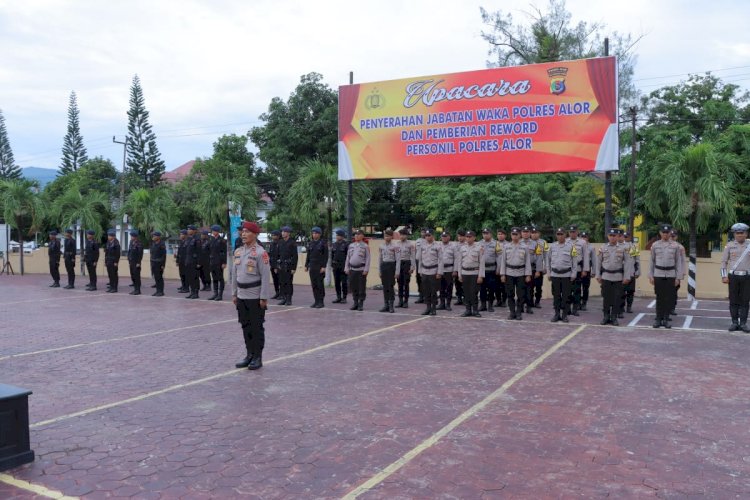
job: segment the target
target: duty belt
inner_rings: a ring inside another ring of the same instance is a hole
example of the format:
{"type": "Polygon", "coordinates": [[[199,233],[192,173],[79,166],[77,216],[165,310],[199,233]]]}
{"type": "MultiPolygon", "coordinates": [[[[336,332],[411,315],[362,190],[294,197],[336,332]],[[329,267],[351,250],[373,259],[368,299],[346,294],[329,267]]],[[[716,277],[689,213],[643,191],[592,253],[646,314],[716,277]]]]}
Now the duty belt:
{"type": "Polygon", "coordinates": [[[436,269],[438,267],[437,263],[436,265],[426,266],[428,265],[422,265],[421,267],[424,269],[428,270],[432,269],[436,269]]]}
{"type": "Polygon", "coordinates": [[[404,263],[409,263],[410,265],[411,261],[410,259],[401,259],[401,262],[404,263]]]}
{"type": "Polygon", "coordinates": [[[562,269],[551,268],[553,269],[551,270],[557,274],[566,274],[571,272],[572,270],[572,268],[562,269]]]}
{"type": "Polygon", "coordinates": [[[485,269],[495,268],[496,266],[496,264],[495,263],[489,264],[485,263],[485,269]]]}
{"type": "Polygon", "coordinates": [[[480,269],[478,267],[474,267],[470,268],[462,267],[462,270],[465,271],[476,271],[480,269]]]}
{"type": "Polygon", "coordinates": [[[524,269],[525,267],[525,265],[514,265],[506,264],[506,267],[512,269],[524,269]]]}
{"type": "Polygon", "coordinates": [[[729,273],[734,276],[746,276],[748,275],[748,271],[736,271],[729,273]]]}
{"type": "Polygon", "coordinates": [[[624,268],[614,269],[616,270],[611,270],[604,268],[602,268],[602,272],[605,272],[611,274],[615,274],[622,273],[624,272],[624,268]]]}
{"type": "Polygon", "coordinates": [[[350,266],[350,270],[353,271],[359,271],[363,270],[365,266],[363,264],[362,266],[354,267],[350,266]]]}
{"type": "Polygon", "coordinates": [[[453,267],[453,265],[444,265],[444,270],[452,269],[453,267]]]}
{"type": "Polygon", "coordinates": [[[255,282],[245,283],[238,282],[236,283],[239,289],[245,289],[254,288],[260,286],[262,282],[260,280],[255,282]]]}
{"type": "Polygon", "coordinates": [[[655,265],[655,268],[661,270],[666,271],[675,270],[676,268],[675,266],[667,267],[666,267],[655,265]]]}

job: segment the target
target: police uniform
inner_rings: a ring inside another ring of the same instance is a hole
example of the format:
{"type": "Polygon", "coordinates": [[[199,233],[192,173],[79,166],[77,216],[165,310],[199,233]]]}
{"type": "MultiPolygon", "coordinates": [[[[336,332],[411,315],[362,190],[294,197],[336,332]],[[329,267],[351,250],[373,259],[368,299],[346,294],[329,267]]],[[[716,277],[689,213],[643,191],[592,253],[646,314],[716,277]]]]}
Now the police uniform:
{"type": "MultiPolygon", "coordinates": [[[[199,294],[201,264],[200,262],[201,256],[201,246],[200,237],[194,232],[191,236],[189,232],[185,241],[184,252],[184,260],[186,279],[190,292],[186,299],[199,299],[199,294]]],[[[190,225],[187,231],[197,231],[195,225],[190,225]]]]}
{"type": "MultiPolygon", "coordinates": [[[[392,240],[388,242],[381,243],[378,249],[379,257],[379,271],[383,289],[384,303],[384,307],[378,311],[394,313],[394,307],[395,297],[394,288],[396,280],[396,276],[400,270],[400,245],[396,242],[392,240]]],[[[386,230],[385,234],[392,236],[394,231],[386,230]]]]}
{"type": "MultiPolygon", "coordinates": [[[[677,278],[683,280],[684,280],[684,276],[688,269],[687,262],[686,254],[686,250],[684,246],[676,239],[677,235],[677,231],[673,229],[671,235],[673,241],[679,245],[683,272],[683,274],[677,278]]],[[[670,315],[676,315],[676,308],[678,297],[679,290],[681,286],[681,283],[676,286],[676,292],[674,296],[674,301],[672,305],[670,315]]]]}
{"type": "MultiPolygon", "coordinates": [[[[498,258],[499,272],[500,276],[505,285],[508,300],[509,314],[508,319],[522,320],[523,306],[526,300],[526,296],[527,278],[529,282],[532,275],[531,258],[531,252],[528,247],[521,241],[515,242],[511,241],[504,244],[502,255],[498,258]]],[[[513,228],[510,233],[519,233],[518,228],[513,228]]]]}
{"type": "MultiPolygon", "coordinates": [[[[627,313],[632,313],[632,304],[633,304],[636,287],[636,281],[640,274],[640,252],[637,246],[633,241],[626,241],[622,243],[629,253],[633,261],[633,273],[628,284],[624,286],[622,303],[621,304],[621,311],[624,309],[627,313]]],[[[624,237],[630,237],[629,233],[624,232],[624,237]]]]}
{"type": "Polygon", "coordinates": [[[86,230],[87,237],[84,248],[84,260],[89,277],[89,283],[86,288],[86,290],[91,291],[97,290],[97,276],[96,269],[100,255],[100,244],[94,239],[95,231],[91,230],[86,230]]]}
{"type": "Polygon", "coordinates": [[[200,291],[211,291],[210,251],[211,237],[208,230],[202,230],[201,232],[199,249],[200,253],[199,258],[200,266],[200,279],[203,286],[200,291]]]}
{"type": "Polygon", "coordinates": [[[537,268],[532,268],[532,271],[539,272],[539,276],[534,275],[532,279],[533,286],[531,289],[531,296],[533,300],[533,307],[540,308],[543,291],[544,277],[548,271],[544,264],[547,262],[547,255],[549,251],[549,245],[544,239],[539,237],[539,232],[538,228],[532,226],[532,236],[531,240],[536,242],[537,248],[536,246],[535,253],[538,257],[536,260],[537,264],[537,268]],[[533,238],[536,233],[537,239],[533,238]]]}
{"type": "Polygon", "coordinates": [[[337,238],[331,248],[331,255],[332,269],[334,278],[334,282],[337,298],[333,303],[346,303],[348,292],[348,277],[344,271],[345,264],[349,245],[345,238],[346,232],[340,229],[336,231],[337,238]]]}
{"type": "Polygon", "coordinates": [[[217,225],[212,225],[211,229],[216,235],[211,236],[209,247],[209,267],[214,295],[207,300],[222,301],[225,287],[224,271],[227,261],[227,249],[226,240],[219,234],[221,230],[221,226],[217,225]]]}
{"type": "Polygon", "coordinates": [[[450,234],[444,231],[441,235],[442,255],[443,271],[440,283],[440,303],[437,308],[439,310],[451,310],[451,302],[453,294],[453,290],[454,274],[457,270],[456,266],[458,249],[459,247],[457,242],[449,241],[443,241],[442,238],[446,237],[450,238],[450,234]]]}
{"type": "Polygon", "coordinates": [[[422,244],[424,244],[425,240],[421,235],[415,242],[415,257],[416,261],[415,264],[416,282],[418,290],[418,299],[414,302],[418,304],[425,303],[424,294],[422,286],[422,280],[421,276],[418,271],[419,267],[419,252],[422,244]]]}
{"type": "MultiPolygon", "coordinates": [[[[580,276],[581,292],[581,302],[579,308],[582,312],[587,310],[587,303],[589,298],[589,294],[591,281],[591,273],[587,273],[586,276],[580,276]]],[[[587,232],[581,232],[579,236],[587,242],[589,263],[592,264],[595,262],[595,250],[589,241],[587,232]]],[[[582,256],[578,255],[579,265],[582,259],[582,256]]]]}
{"type": "Polygon", "coordinates": [[[119,281],[118,268],[121,255],[121,247],[120,243],[115,236],[116,232],[114,229],[110,229],[107,234],[113,238],[107,240],[104,253],[105,261],[105,266],[107,270],[109,281],[108,293],[117,293],[119,281]]]}
{"type": "MultiPolygon", "coordinates": [[[[589,274],[591,270],[592,261],[590,260],[589,243],[582,238],[578,237],[575,238],[567,237],[577,248],[577,253],[579,257],[577,265],[577,274],[576,279],[573,283],[571,289],[571,294],[568,300],[569,306],[573,306],[569,313],[578,317],[578,311],[582,304],[582,285],[583,273],[589,274]]],[[[577,225],[569,225],[568,232],[577,231],[577,225]]]]}
{"type": "Polygon", "coordinates": [[[272,282],[273,282],[274,294],[270,299],[278,299],[280,296],[280,287],[278,271],[279,249],[279,241],[282,233],[278,230],[273,230],[271,233],[271,239],[268,250],[270,262],[272,282]]]}
{"type": "Polygon", "coordinates": [[[460,249],[466,244],[465,239],[466,230],[457,230],[457,240],[455,243],[456,248],[455,251],[455,262],[453,275],[452,279],[456,298],[455,305],[464,305],[463,299],[464,297],[462,282],[459,280],[457,262],[458,264],[460,249]],[[460,241],[463,236],[464,241],[460,241]]]}
{"type": "MultiPolygon", "coordinates": [[[[51,236],[48,246],[48,258],[50,274],[54,282],[49,286],[55,288],[60,287],[59,283],[60,279],[59,265],[61,254],[61,246],[60,242],[57,238],[57,231],[50,231],[49,236],[51,236]]],[[[21,252],[23,252],[23,248],[21,248],[21,252]]]]}
{"type": "MultiPolygon", "coordinates": [[[[620,310],[623,281],[628,280],[632,273],[632,260],[628,251],[616,242],[616,237],[611,242],[606,243],[597,250],[595,263],[596,277],[600,282],[603,300],[603,314],[602,325],[609,323],[615,326],[619,326],[618,317],[620,310]]],[[[617,229],[611,228],[608,234],[617,237],[617,229]]]]}
{"type": "MultiPolygon", "coordinates": [[[[321,237],[317,241],[313,239],[307,244],[307,250],[305,268],[309,275],[313,292],[314,302],[311,306],[313,308],[324,308],[324,302],[325,290],[324,285],[325,271],[328,261],[328,247],[325,241],[321,237]]],[[[320,235],[322,234],[321,228],[316,226],[312,228],[311,232],[320,235]]]]}
{"type": "MultiPolygon", "coordinates": [[[[399,303],[397,307],[408,308],[408,304],[410,295],[410,286],[411,274],[416,268],[416,247],[414,243],[407,239],[398,242],[399,248],[399,271],[397,279],[398,285],[399,303]]],[[[405,234],[408,234],[408,230],[405,234]]]]}
{"type": "MultiPolygon", "coordinates": [[[[505,285],[499,278],[499,271],[497,271],[496,278],[495,289],[496,305],[499,307],[506,307],[507,303],[507,295],[505,285]]],[[[495,248],[495,260],[497,261],[502,253],[502,249],[507,242],[506,238],[506,234],[504,230],[501,229],[497,231],[497,238],[495,248]]]]}
{"type": "Polygon", "coordinates": [[[143,246],[137,238],[139,233],[135,230],[130,232],[131,239],[127,253],[130,274],[134,289],[128,294],[133,295],[140,295],[141,281],[141,266],[143,255],[143,246]]]}
{"type": "Polygon", "coordinates": [[[282,231],[288,233],[287,239],[281,238],[279,241],[278,272],[279,276],[280,296],[280,300],[279,305],[292,305],[293,287],[293,276],[298,264],[298,255],[296,242],[291,235],[292,229],[288,226],[283,226],[282,231]]]}
{"type": "MultiPolygon", "coordinates": [[[[426,239],[419,248],[417,254],[418,268],[418,272],[421,276],[424,301],[426,307],[422,315],[436,315],[437,301],[437,294],[443,272],[442,251],[442,243],[433,240],[431,243],[426,239]]],[[[432,230],[426,230],[425,235],[432,235],[432,230]]]]}
{"type": "MultiPolygon", "coordinates": [[[[556,241],[548,245],[545,268],[551,282],[553,301],[554,315],[551,321],[555,322],[559,321],[568,322],[568,318],[566,301],[570,294],[571,283],[575,280],[577,273],[577,261],[578,263],[577,249],[570,240],[562,243],[556,241]]],[[[557,228],[557,234],[564,234],[564,228],[557,228]]]]}
{"type": "MultiPolygon", "coordinates": [[[[233,252],[233,264],[234,270],[231,274],[231,283],[232,295],[238,311],[238,320],[242,327],[246,351],[246,357],[235,365],[238,368],[248,367],[251,371],[262,367],[262,354],[265,344],[265,335],[264,326],[266,306],[261,305],[261,301],[267,301],[269,297],[270,281],[270,262],[269,255],[257,241],[252,244],[242,246],[233,252]]],[[[243,229],[259,235],[260,229],[255,222],[244,222],[243,229]]]]}
{"type": "Polygon", "coordinates": [[[72,236],[73,232],[70,228],[65,231],[66,235],[63,241],[63,258],[68,280],[68,285],[63,288],[67,289],[73,289],[75,281],[75,268],[76,246],[75,238],[72,236]]]}
{"type": "Polygon", "coordinates": [[[189,293],[189,288],[187,280],[187,275],[185,265],[185,260],[187,236],[187,230],[180,230],[180,239],[176,250],[175,258],[178,268],[181,284],[177,291],[180,293],[189,293]]]}
{"type": "Polygon", "coordinates": [[[158,241],[152,241],[149,251],[149,257],[152,277],[154,277],[156,290],[153,296],[164,296],[164,282],[163,275],[166,264],[167,254],[166,245],[161,239],[162,235],[160,231],[154,231],[151,236],[158,238],[158,241]]]}
{"type": "MultiPolygon", "coordinates": [[[[370,268],[370,252],[368,244],[363,241],[355,241],[350,243],[347,252],[347,257],[345,263],[345,272],[349,275],[350,287],[354,301],[353,306],[349,309],[354,310],[363,311],[363,305],[366,298],[366,286],[367,274],[370,268]]],[[[354,234],[364,234],[362,230],[357,230],[354,234]]]]}
{"type": "MultiPolygon", "coordinates": [[[[521,237],[521,243],[527,246],[531,263],[531,280],[525,288],[525,300],[526,312],[533,315],[534,300],[534,296],[536,281],[536,274],[539,273],[541,280],[544,267],[544,244],[535,239],[521,237]]],[[[536,231],[536,227],[524,226],[522,229],[523,232],[529,232],[536,231]]]]}
{"type": "MultiPolygon", "coordinates": [[[[722,281],[728,283],[730,314],[733,322],[728,331],[741,330],[746,333],[750,333],[750,329],[747,324],[748,312],[750,301],[750,240],[745,240],[741,245],[736,239],[727,243],[722,255],[721,268],[722,281]]],[[[734,233],[748,233],[748,225],[741,223],[736,223],[731,228],[734,233]]]]}
{"type": "MultiPolygon", "coordinates": [[[[483,238],[478,244],[482,246],[484,250],[483,254],[485,259],[484,267],[485,271],[484,278],[480,286],[480,306],[479,311],[485,311],[494,312],[493,304],[495,299],[494,297],[496,288],[498,270],[497,266],[498,258],[496,251],[496,240],[492,239],[486,240],[483,238]]],[[[490,229],[486,228],[482,230],[483,235],[491,233],[490,229]]]]}
{"type": "MultiPolygon", "coordinates": [[[[676,280],[681,278],[683,271],[679,245],[668,238],[655,241],[651,247],[651,255],[649,273],[649,278],[653,280],[656,297],[656,315],[654,329],[663,326],[671,328],[670,312],[677,292],[676,285],[676,280]]],[[[662,225],[659,233],[670,233],[672,227],[668,225],[662,225]]]]}
{"type": "MultiPolygon", "coordinates": [[[[484,277],[485,273],[485,268],[484,247],[478,243],[467,240],[466,244],[460,247],[456,264],[459,278],[463,285],[464,296],[465,312],[460,316],[465,317],[475,316],[479,318],[477,292],[478,294],[478,279],[484,277]]],[[[466,231],[467,238],[475,237],[474,231],[466,231]]]]}

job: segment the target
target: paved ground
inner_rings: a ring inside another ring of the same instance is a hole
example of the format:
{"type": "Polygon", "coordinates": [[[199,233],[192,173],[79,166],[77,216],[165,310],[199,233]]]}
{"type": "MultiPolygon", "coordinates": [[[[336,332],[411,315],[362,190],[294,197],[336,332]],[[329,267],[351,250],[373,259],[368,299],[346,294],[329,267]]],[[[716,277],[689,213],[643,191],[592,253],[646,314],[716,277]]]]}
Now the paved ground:
{"type": "Polygon", "coordinates": [[[505,321],[505,310],[476,319],[458,319],[459,309],[424,318],[418,305],[394,314],[378,313],[381,292],[371,291],[365,312],[352,312],[345,306],[311,310],[309,289],[299,289],[293,307],[272,306],[267,319],[267,347],[260,372],[233,369],[243,343],[232,304],[184,299],[170,282],[166,298],[48,289],[46,277],[0,277],[0,381],[33,390],[30,405],[35,462],[0,474],[0,498],[30,498],[55,496],[161,498],[470,498],[667,497],[750,498],[750,335],[728,333],[726,304],[719,301],[680,302],[673,330],[652,329],[653,303],[641,299],[619,328],[598,326],[600,300],[592,300],[588,310],[569,324],[551,324],[549,302],[521,321],[505,321]]]}

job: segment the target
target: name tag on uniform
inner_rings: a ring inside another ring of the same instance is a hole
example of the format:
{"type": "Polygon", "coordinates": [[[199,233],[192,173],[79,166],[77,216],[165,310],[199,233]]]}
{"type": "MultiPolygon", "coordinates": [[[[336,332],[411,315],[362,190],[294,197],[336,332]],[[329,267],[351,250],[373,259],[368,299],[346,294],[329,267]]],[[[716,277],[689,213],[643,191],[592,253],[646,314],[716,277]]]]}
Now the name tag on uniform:
{"type": "Polygon", "coordinates": [[[236,265],[240,265],[241,263],[241,258],[238,257],[234,259],[234,264],[236,265]]]}
{"type": "Polygon", "coordinates": [[[255,262],[251,260],[252,261],[248,261],[246,268],[247,273],[252,273],[254,270],[254,266],[255,262]]]}

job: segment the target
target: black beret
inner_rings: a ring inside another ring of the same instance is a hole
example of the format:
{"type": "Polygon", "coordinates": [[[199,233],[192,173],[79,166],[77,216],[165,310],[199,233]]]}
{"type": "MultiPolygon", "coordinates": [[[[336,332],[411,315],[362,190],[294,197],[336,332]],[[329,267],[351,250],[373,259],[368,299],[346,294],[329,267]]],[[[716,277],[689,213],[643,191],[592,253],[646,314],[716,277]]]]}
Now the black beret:
{"type": "Polygon", "coordinates": [[[339,236],[345,236],[345,231],[341,229],[337,229],[335,232],[336,235],[339,236]]]}

